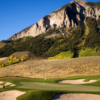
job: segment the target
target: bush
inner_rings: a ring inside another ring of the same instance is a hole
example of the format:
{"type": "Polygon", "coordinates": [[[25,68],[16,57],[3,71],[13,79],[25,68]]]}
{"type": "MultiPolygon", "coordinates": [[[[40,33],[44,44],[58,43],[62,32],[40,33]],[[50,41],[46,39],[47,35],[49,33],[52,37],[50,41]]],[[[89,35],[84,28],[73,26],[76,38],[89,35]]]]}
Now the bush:
{"type": "Polygon", "coordinates": [[[71,52],[71,51],[67,51],[65,52],[61,52],[55,56],[54,57],[50,57],[47,59],[63,59],[72,58],[74,54],[74,53],[71,52]]]}
{"type": "Polygon", "coordinates": [[[27,60],[29,56],[27,55],[21,57],[21,61],[23,61],[27,60]]]}
{"type": "Polygon", "coordinates": [[[85,48],[84,50],[80,50],[79,55],[79,57],[83,57],[94,56],[100,56],[100,48],[98,47],[94,47],[96,48],[85,48]]]}
{"type": "Polygon", "coordinates": [[[8,61],[4,63],[5,62],[1,62],[0,64],[0,68],[11,65],[12,64],[18,63],[24,61],[28,59],[30,57],[28,55],[24,55],[26,56],[22,56],[21,58],[17,58],[12,56],[11,55],[8,61]]]}
{"type": "Polygon", "coordinates": [[[1,62],[0,64],[0,68],[4,67],[5,66],[4,62],[1,62]]]}

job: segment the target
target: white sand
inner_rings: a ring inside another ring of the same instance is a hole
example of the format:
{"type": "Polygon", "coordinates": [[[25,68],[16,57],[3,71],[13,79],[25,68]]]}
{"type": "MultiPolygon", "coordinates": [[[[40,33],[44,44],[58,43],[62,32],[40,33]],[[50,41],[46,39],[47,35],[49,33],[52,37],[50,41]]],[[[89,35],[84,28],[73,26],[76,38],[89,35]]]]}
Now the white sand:
{"type": "Polygon", "coordinates": [[[7,82],[6,81],[5,86],[11,85],[13,83],[7,82]]]}
{"type": "Polygon", "coordinates": [[[1,86],[0,84],[0,88],[3,88],[2,84],[1,86]]]}
{"type": "Polygon", "coordinates": [[[10,86],[15,86],[15,84],[11,84],[10,86]]]}
{"type": "MultiPolygon", "coordinates": [[[[3,84],[5,82],[1,81],[0,80],[0,84],[3,84]]],[[[1,88],[4,86],[0,85],[0,89],[1,88]]]]}
{"type": "Polygon", "coordinates": [[[23,92],[15,90],[11,90],[11,91],[0,92],[0,100],[16,100],[17,97],[23,94],[25,94],[25,92],[23,92]]]}
{"type": "MultiPolygon", "coordinates": [[[[16,85],[9,82],[7,82],[6,81],[5,86],[9,86],[7,85],[11,86],[15,86],[16,85]]],[[[0,84],[5,83],[2,81],[0,81],[0,84]]],[[[0,85],[0,88],[3,88],[3,85],[0,85]]]]}
{"type": "Polygon", "coordinates": [[[84,82],[85,79],[80,79],[78,80],[65,80],[57,82],[59,83],[64,83],[77,84],[83,84],[96,82],[98,80],[89,80],[88,82],[84,82]]]}
{"type": "Polygon", "coordinates": [[[100,95],[88,94],[56,94],[52,100],[100,100],[100,95]]]}
{"type": "Polygon", "coordinates": [[[0,84],[5,83],[2,81],[0,81],[0,84]]]}

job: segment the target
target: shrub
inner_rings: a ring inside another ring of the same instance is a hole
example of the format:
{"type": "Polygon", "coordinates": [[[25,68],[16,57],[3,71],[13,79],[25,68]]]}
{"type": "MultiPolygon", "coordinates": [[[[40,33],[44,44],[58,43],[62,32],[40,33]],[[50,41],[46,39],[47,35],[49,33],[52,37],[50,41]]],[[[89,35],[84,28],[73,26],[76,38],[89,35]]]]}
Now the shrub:
{"type": "Polygon", "coordinates": [[[30,56],[26,55],[21,57],[21,61],[24,61],[28,59],[29,57],[30,56]]]}
{"type": "Polygon", "coordinates": [[[29,57],[28,55],[24,55],[26,56],[22,56],[21,58],[17,58],[12,56],[11,55],[8,61],[4,63],[5,62],[1,62],[0,64],[0,68],[11,65],[12,64],[19,63],[19,62],[27,60],[29,57]]]}
{"type": "Polygon", "coordinates": [[[72,58],[74,54],[75,53],[73,53],[70,51],[64,51],[66,52],[61,52],[55,56],[54,57],[50,57],[47,59],[63,59],[72,58]]]}
{"type": "Polygon", "coordinates": [[[0,64],[0,68],[4,67],[5,65],[2,61],[0,64]]]}

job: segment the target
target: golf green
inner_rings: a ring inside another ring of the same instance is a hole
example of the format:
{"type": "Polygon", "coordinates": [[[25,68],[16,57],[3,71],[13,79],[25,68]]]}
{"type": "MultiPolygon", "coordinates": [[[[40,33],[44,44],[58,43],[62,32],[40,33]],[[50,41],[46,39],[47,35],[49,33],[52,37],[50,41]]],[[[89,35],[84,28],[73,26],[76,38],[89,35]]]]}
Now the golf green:
{"type": "Polygon", "coordinates": [[[84,91],[91,92],[100,92],[100,87],[96,86],[92,86],[80,85],[70,85],[56,84],[50,83],[36,82],[20,82],[21,85],[16,88],[27,89],[41,90],[48,90],[52,91],[50,90],[57,91],[77,91],[86,92],[84,91]]]}

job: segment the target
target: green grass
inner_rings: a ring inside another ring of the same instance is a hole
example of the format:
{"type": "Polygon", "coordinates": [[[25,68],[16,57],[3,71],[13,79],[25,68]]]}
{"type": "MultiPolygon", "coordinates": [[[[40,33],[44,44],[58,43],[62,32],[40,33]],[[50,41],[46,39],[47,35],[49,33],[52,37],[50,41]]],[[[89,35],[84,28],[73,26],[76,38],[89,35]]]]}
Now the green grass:
{"type": "Polygon", "coordinates": [[[39,82],[19,82],[23,85],[16,87],[19,88],[29,89],[40,90],[53,91],[75,91],[86,92],[84,91],[91,92],[100,92],[100,87],[98,86],[92,86],[78,85],[69,85],[57,84],[49,83],[45,83],[41,82],[43,83],[39,82]]]}
{"type": "Polygon", "coordinates": [[[100,29],[100,26],[97,27],[100,29]]]}
{"type": "Polygon", "coordinates": [[[51,92],[41,91],[30,91],[25,94],[17,98],[17,100],[52,100],[52,98],[56,93],[55,92],[51,92]]]}
{"type": "MultiPolygon", "coordinates": [[[[94,76],[96,75],[92,76],[77,76],[69,77],[65,79],[63,80],[67,80],[66,79],[69,80],[74,80],[81,79],[85,79],[85,82],[88,82],[90,80],[97,80],[97,82],[90,83],[84,84],[81,85],[95,86],[99,86],[100,88],[100,75],[96,76],[98,75],[94,76]]],[[[59,81],[61,81],[60,79],[59,81]]]]}
{"type": "MultiPolygon", "coordinates": [[[[76,76],[64,78],[58,79],[46,79],[45,83],[44,84],[44,79],[38,79],[26,78],[14,77],[4,78],[0,78],[0,81],[9,82],[14,83],[12,84],[16,84],[16,86],[12,87],[5,87],[7,88],[3,91],[13,90],[17,90],[24,91],[27,93],[18,97],[17,96],[17,100],[34,100],[32,99],[37,100],[51,100],[57,92],[58,93],[88,93],[99,94],[100,96],[100,75],[97,76],[76,76]],[[98,81],[97,82],[85,84],[79,85],[65,84],[57,83],[57,81],[66,80],[75,80],[77,79],[86,79],[84,80],[88,81],[93,79],[98,81]]],[[[0,93],[1,92],[4,90],[0,89],[0,93]]]]}
{"type": "Polygon", "coordinates": [[[67,52],[62,52],[53,57],[49,57],[48,59],[63,59],[72,58],[74,54],[75,53],[73,53],[70,51],[65,51],[67,52]]]}
{"type": "Polygon", "coordinates": [[[96,50],[99,48],[87,48],[84,50],[80,50],[79,55],[79,57],[83,57],[96,56],[100,56],[100,50],[96,50]]]}

